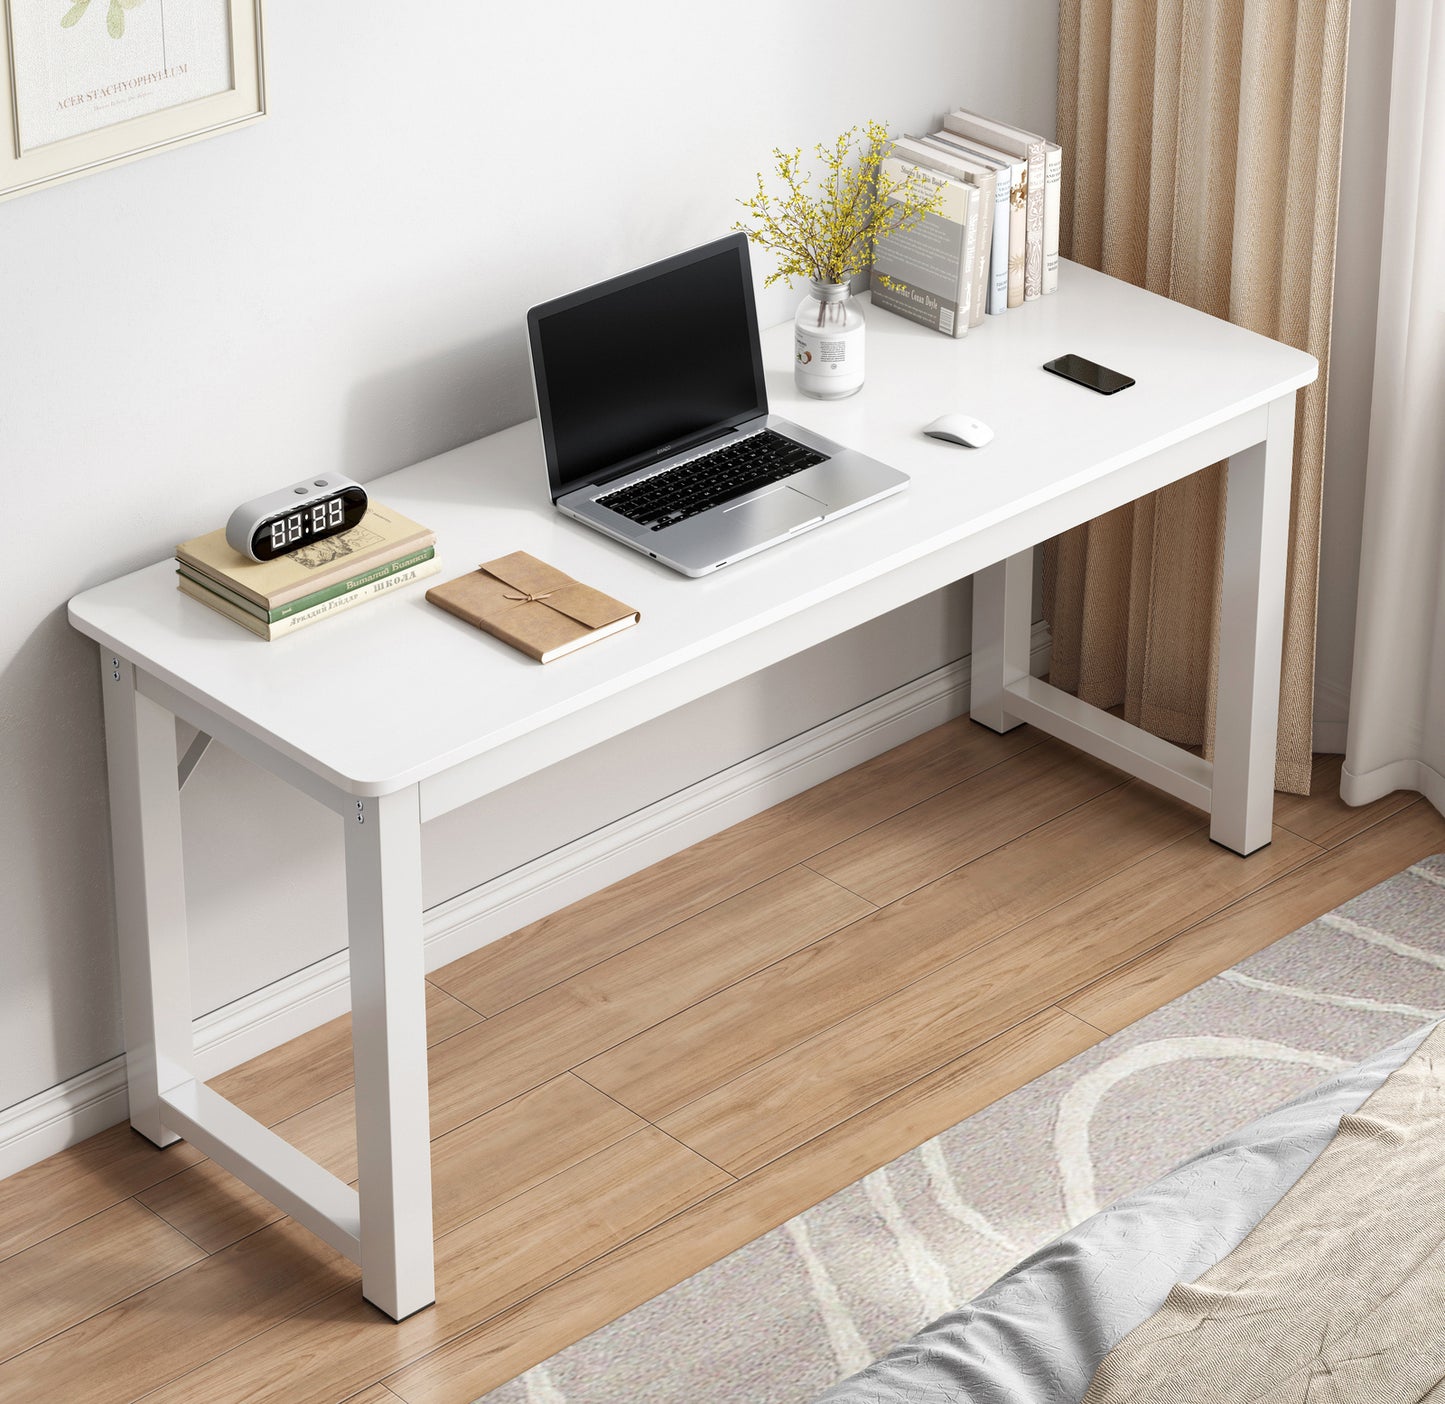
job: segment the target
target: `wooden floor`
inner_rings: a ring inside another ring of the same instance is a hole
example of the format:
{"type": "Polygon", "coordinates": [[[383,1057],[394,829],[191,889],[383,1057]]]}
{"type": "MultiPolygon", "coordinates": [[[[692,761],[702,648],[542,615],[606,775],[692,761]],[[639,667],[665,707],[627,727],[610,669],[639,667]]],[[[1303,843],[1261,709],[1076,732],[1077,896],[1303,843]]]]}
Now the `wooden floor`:
{"type": "MultiPolygon", "coordinates": [[[[428,986],[439,1303],[397,1327],[361,1301],[356,1269],[182,1142],[162,1152],[121,1126],[0,1183],[0,1400],[241,1401],[463,1404],[1240,959],[1445,844],[1445,820],[1410,794],[1351,811],[1337,800],[1338,758],[1319,758],[1314,799],[1279,798],[1274,843],[1246,860],[1211,844],[1201,815],[1023,728],[1001,737],[962,721],[948,724],[437,972],[428,986]]],[[[214,1086],[344,1177],[355,1178],[348,1020],[342,1019],[216,1079],[214,1086]]]]}

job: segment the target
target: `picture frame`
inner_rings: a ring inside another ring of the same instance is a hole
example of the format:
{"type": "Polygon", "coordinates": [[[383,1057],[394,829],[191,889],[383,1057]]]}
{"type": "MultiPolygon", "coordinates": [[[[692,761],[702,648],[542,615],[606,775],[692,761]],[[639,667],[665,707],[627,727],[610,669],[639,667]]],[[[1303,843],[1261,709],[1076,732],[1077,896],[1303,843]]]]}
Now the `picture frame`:
{"type": "Polygon", "coordinates": [[[4,47],[0,70],[0,201],[258,121],[266,114],[262,0],[172,0],[168,15],[165,0],[0,0],[4,47]]]}

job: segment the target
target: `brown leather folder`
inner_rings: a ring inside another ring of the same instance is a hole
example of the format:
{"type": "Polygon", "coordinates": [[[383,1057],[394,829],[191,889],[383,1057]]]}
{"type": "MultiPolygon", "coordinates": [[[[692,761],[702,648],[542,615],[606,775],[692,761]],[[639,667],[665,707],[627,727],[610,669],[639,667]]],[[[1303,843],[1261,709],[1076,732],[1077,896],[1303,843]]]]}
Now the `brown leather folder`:
{"type": "Polygon", "coordinates": [[[543,664],[638,623],[639,612],[524,552],[516,552],[428,590],[426,599],[473,625],[484,630],[543,664]]]}

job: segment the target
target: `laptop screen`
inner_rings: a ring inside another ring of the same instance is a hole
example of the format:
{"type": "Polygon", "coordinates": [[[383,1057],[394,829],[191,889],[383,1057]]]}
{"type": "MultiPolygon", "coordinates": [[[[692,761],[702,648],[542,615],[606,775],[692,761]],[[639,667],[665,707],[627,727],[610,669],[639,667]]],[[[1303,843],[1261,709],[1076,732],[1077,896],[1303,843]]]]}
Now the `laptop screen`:
{"type": "Polygon", "coordinates": [[[531,309],[528,320],[540,418],[553,498],[590,482],[660,460],[729,427],[766,412],[766,396],[745,236],[735,235],[531,309]]]}

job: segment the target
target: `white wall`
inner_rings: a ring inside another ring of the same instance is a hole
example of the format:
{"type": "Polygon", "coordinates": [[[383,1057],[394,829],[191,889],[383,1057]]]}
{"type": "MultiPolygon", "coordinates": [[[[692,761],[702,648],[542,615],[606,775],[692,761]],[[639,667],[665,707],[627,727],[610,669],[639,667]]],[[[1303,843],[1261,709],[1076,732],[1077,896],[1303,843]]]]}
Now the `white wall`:
{"type": "Polygon", "coordinates": [[[1316,665],[1315,750],[1343,752],[1351,676],[1380,271],[1385,163],[1395,0],[1373,0],[1352,8],[1346,96],[1327,421],[1316,665]]]}
{"type": "MultiPolygon", "coordinates": [[[[883,12],[858,0],[685,6],[653,0],[522,5],[443,0],[395,10],[270,3],[265,36],[271,116],[257,126],[0,205],[0,472],[19,543],[9,548],[8,602],[0,622],[0,963],[0,1110],[103,1061],[119,1050],[99,696],[92,649],[64,623],[63,602],[76,591],[169,554],[177,540],[214,526],[236,502],[303,473],[344,469],[365,480],[531,415],[521,318],[530,303],[725,232],[772,144],[808,145],[872,114],[914,130],[961,101],[1050,132],[1054,127],[1057,0],[901,0],[883,12]]],[[[333,831],[320,812],[241,762],[209,755],[185,797],[197,1010],[222,1004],[340,947],[333,831]],[[270,873],[314,898],[293,931],[266,921],[254,884],[270,873]]],[[[633,807],[964,651],[958,610],[936,600],[827,653],[750,681],[726,699],[655,728],[615,806],[633,807]]],[[[437,900],[611,817],[588,757],[531,796],[513,796],[520,819],[499,843],[489,810],[428,829],[428,899],[437,900]],[[561,826],[545,796],[570,789],[586,799],[561,826]]],[[[765,321],[784,317],[796,296],[777,290],[762,301],[765,321]]]]}

